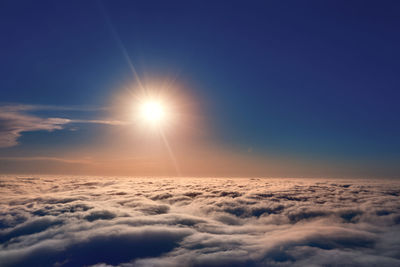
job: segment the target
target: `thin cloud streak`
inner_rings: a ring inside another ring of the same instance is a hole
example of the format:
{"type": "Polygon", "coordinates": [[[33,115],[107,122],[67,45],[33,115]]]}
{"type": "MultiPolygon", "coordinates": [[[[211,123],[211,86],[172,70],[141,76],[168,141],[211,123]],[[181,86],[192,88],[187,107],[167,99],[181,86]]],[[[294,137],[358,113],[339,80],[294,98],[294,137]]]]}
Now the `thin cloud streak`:
{"type": "Polygon", "coordinates": [[[93,160],[85,159],[74,159],[55,157],[35,156],[33,157],[0,157],[0,161],[4,160],[9,161],[54,161],[66,163],[70,163],[89,164],[93,164],[94,162],[93,160]]]}
{"type": "Polygon", "coordinates": [[[41,110],[56,111],[95,111],[108,110],[111,108],[107,107],[99,107],[82,105],[76,106],[69,106],[47,105],[40,105],[30,104],[10,103],[0,103],[0,110],[4,112],[9,111],[9,112],[28,111],[37,111],[41,110]]]}
{"type": "Polygon", "coordinates": [[[84,107],[63,107],[40,105],[24,105],[20,104],[10,105],[0,106],[0,147],[10,147],[18,145],[18,139],[24,132],[41,131],[51,131],[64,129],[67,124],[78,123],[86,123],[110,125],[126,125],[130,123],[116,120],[86,120],[54,117],[43,118],[37,115],[29,114],[28,111],[46,110],[87,111],[102,110],[100,109],[84,107]]]}
{"type": "Polygon", "coordinates": [[[128,125],[132,123],[130,122],[123,121],[117,120],[70,120],[70,123],[90,123],[97,124],[114,125],[128,125]]]}
{"type": "Polygon", "coordinates": [[[17,139],[20,137],[23,132],[38,131],[50,131],[59,130],[63,129],[63,125],[70,123],[70,119],[60,118],[41,118],[37,116],[30,115],[17,112],[1,112],[0,117],[0,147],[9,147],[17,145],[18,143],[17,139]]]}

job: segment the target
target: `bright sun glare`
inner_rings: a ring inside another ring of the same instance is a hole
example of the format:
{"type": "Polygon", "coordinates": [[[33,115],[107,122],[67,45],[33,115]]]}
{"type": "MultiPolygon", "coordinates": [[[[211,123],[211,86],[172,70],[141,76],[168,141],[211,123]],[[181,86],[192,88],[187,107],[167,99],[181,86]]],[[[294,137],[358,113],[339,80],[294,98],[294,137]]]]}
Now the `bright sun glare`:
{"type": "Polygon", "coordinates": [[[147,122],[156,125],[158,125],[164,121],[166,116],[166,111],[165,106],[162,102],[155,100],[148,100],[144,102],[143,102],[140,108],[140,114],[142,119],[147,122]]]}

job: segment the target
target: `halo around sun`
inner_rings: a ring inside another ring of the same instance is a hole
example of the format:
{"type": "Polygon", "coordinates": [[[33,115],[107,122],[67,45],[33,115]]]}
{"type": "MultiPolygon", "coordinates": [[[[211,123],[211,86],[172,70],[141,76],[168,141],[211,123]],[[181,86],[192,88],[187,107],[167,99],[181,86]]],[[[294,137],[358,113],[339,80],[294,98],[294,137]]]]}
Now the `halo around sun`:
{"type": "Polygon", "coordinates": [[[140,107],[140,115],[143,120],[150,123],[155,124],[161,123],[166,116],[166,112],[165,107],[161,101],[153,100],[150,99],[143,102],[140,107]]]}
{"type": "Polygon", "coordinates": [[[159,98],[146,97],[141,99],[141,100],[138,104],[136,111],[139,119],[143,124],[148,125],[154,127],[159,127],[165,124],[169,118],[169,107],[163,99],[159,98]]]}

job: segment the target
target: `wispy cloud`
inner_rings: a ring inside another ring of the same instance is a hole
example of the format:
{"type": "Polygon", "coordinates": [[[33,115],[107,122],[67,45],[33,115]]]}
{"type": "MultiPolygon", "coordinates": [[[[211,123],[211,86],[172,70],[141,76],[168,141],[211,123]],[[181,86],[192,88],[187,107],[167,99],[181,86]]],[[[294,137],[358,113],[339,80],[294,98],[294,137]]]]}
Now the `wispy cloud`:
{"type": "Polygon", "coordinates": [[[21,135],[22,132],[37,131],[43,130],[48,131],[58,130],[62,129],[64,124],[70,123],[70,120],[65,118],[42,118],[35,116],[18,112],[13,111],[5,112],[0,109],[0,147],[9,147],[14,146],[18,144],[17,140],[21,135]]]}
{"type": "Polygon", "coordinates": [[[99,107],[83,105],[59,106],[61,105],[35,105],[31,104],[9,103],[0,103],[0,110],[3,111],[15,112],[32,111],[46,110],[59,111],[96,111],[107,110],[110,108],[106,107],[99,107]]]}
{"type": "Polygon", "coordinates": [[[117,120],[70,120],[70,123],[90,123],[97,124],[114,125],[125,125],[129,124],[129,122],[117,120]]]}
{"type": "Polygon", "coordinates": [[[0,157],[0,161],[45,161],[47,162],[52,161],[66,163],[89,164],[93,164],[94,162],[93,160],[89,159],[73,159],[69,158],[51,157],[39,156],[36,156],[32,157],[0,157]]]}
{"type": "Polygon", "coordinates": [[[100,110],[93,107],[70,107],[38,105],[8,104],[6,105],[0,106],[0,147],[11,147],[18,144],[18,139],[22,134],[23,132],[42,131],[47,131],[62,130],[67,124],[76,123],[90,123],[110,125],[123,125],[128,123],[115,120],[100,120],[96,119],[92,120],[85,120],[68,118],[52,117],[41,117],[37,115],[31,114],[29,112],[40,110],[58,110],[81,111],[89,111],[100,110]]]}

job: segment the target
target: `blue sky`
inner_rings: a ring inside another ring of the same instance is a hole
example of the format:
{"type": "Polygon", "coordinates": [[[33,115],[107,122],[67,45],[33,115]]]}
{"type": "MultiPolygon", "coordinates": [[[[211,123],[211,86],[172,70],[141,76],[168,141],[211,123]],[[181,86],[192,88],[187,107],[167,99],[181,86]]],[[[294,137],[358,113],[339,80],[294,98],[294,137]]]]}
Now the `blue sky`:
{"type": "MultiPolygon", "coordinates": [[[[395,1],[205,1],[8,1],[0,4],[0,28],[3,39],[1,43],[0,88],[3,116],[0,127],[4,136],[10,131],[10,118],[5,115],[4,106],[35,105],[33,109],[16,112],[43,119],[60,118],[75,120],[101,120],[108,114],[105,110],[125,86],[138,83],[129,66],[130,60],[142,80],[156,79],[183,87],[186,94],[191,96],[208,127],[211,143],[223,147],[226,152],[240,155],[251,153],[256,158],[274,158],[313,162],[312,166],[321,162],[327,167],[326,176],[339,166],[352,165],[357,167],[340,175],[398,176],[400,163],[400,91],[400,50],[399,18],[400,4],[395,1]]],[[[108,132],[112,137],[113,126],[106,123],[82,122],[78,125],[62,124],[58,128],[37,128],[21,132],[16,144],[0,147],[0,155],[4,157],[49,156],[63,157],[65,153],[89,144],[100,146],[95,141],[100,132],[108,132]]],[[[298,175],[308,175],[311,167],[298,175]]]]}

